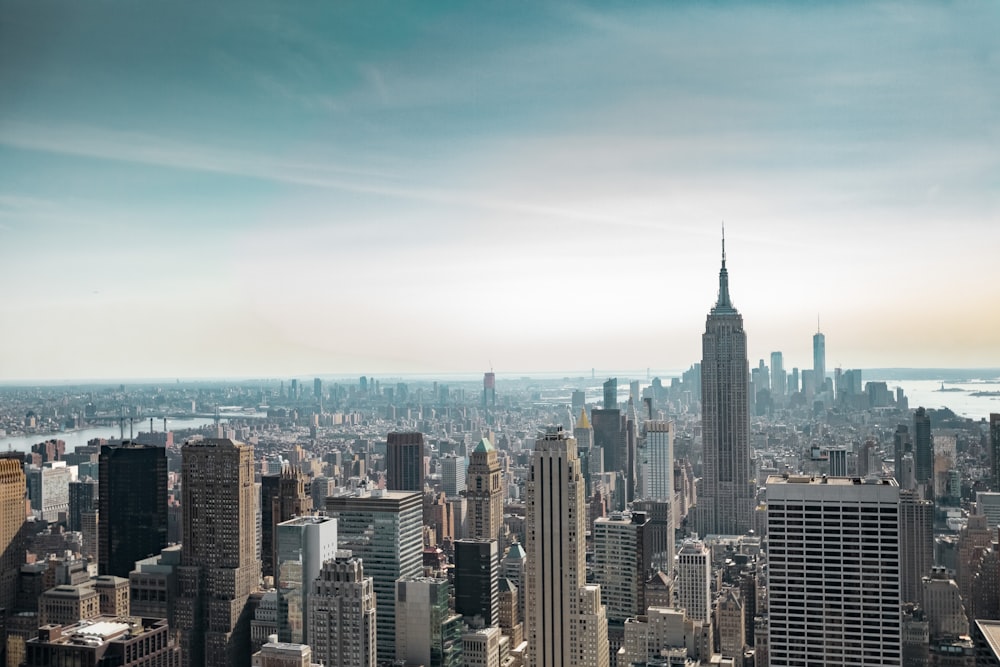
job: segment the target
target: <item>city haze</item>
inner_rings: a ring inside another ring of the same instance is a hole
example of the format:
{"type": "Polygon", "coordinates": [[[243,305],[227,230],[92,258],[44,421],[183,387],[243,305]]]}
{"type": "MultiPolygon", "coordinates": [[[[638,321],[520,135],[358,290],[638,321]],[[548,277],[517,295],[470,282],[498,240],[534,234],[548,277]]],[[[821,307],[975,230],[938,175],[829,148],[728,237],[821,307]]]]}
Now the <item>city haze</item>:
{"type": "Polygon", "coordinates": [[[624,368],[684,368],[700,358],[700,337],[718,285],[720,223],[725,219],[731,296],[745,319],[750,363],[782,349],[786,367],[811,368],[811,336],[819,325],[826,336],[828,367],[996,367],[1000,313],[989,307],[1000,279],[994,251],[1000,246],[1000,88],[1000,7],[994,4],[633,4],[611,7],[272,3],[250,2],[240,10],[161,4],[6,3],[0,29],[0,332],[0,380],[24,379],[328,375],[624,368]]]}

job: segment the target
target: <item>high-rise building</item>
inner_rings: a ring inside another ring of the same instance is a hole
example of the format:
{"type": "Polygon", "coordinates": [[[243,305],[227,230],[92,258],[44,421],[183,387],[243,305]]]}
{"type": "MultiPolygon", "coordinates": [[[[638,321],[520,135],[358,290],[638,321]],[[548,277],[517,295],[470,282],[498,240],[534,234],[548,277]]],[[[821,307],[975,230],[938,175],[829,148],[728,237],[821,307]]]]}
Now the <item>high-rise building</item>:
{"type": "Polygon", "coordinates": [[[934,471],[934,449],[931,428],[930,417],[925,408],[919,406],[914,415],[914,450],[915,476],[917,484],[928,484],[932,482],[934,471]]]}
{"type": "Polygon", "coordinates": [[[615,409],[619,408],[617,396],[617,378],[610,378],[603,383],[603,406],[605,410],[615,409]]]}
{"type": "Polygon", "coordinates": [[[593,533],[594,559],[593,569],[595,582],[601,585],[602,597],[609,625],[623,627],[626,619],[645,613],[646,609],[644,590],[650,567],[650,555],[648,551],[648,537],[645,531],[649,522],[644,512],[628,513],[616,513],[595,520],[593,533]]]}
{"type": "Polygon", "coordinates": [[[364,563],[365,571],[372,576],[377,608],[377,641],[379,662],[395,660],[396,579],[418,577],[422,572],[422,494],[415,492],[372,490],[359,490],[329,496],[326,501],[327,514],[338,521],[338,543],[340,548],[349,550],[364,563]]]}
{"type": "Polygon", "coordinates": [[[28,493],[31,503],[31,507],[35,514],[44,521],[55,523],[60,520],[60,514],[68,513],[69,505],[69,485],[72,474],[65,461],[50,461],[40,466],[32,465],[27,466],[27,479],[28,493]]]}
{"type": "Polygon", "coordinates": [[[81,531],[81,512],[94,510],[98,508],[98,498],[99,488],[98,481],[88,477],[88,478],[69,483],[69,508],[67,520],[67,531],[81,531]]]}
{"type": "Polygon", "coordinates": [[[466,496],[468,516],[467,535],[472,538],[501,539],[503,531],[503,495],[501,469],[497,452],[488,439],[483,438],[476,446],[470,456],[470,463],[466,472],[466,496]]]}
{"type": "Polygon", "coordinates": [[[425,476],[424,457],[424,437],[422,433],[416,432],[394,432],[388,434],[386,463],[387,471],[387,489],[395,491],[410,491],[423,492],[425,476]]]}
{"type": "Polygon", "coordinates": [[[901,665],[900,555],[899,550],[899,489],[895,480],[870,478],[813,478],[806,476],[770,476],[766,484],[768,539],[769,654],[771,667],[808,664],[901,665]]]}
{"type": "Polygon", "coordinates": [[[639,466],[640,486],[638,498],[673,502],[674,447],[674,422],[665,420],[644,421],[644,437],[639,456],[639,466]]]}
{"type": "Polygon", "coordinates": [[[19,458],[0,456],[0,608],[5,609],[8,614],[13,610],[17,596],[18,573],[25,558],[25,548],[23,526],[26,519],[25,507],[26,485],[26,477],[19,458]]]}
{"type": "Polygon", "coordinates": [[[278,524],[276,532],[277,553],[275,586],[278,594],[278,640],[287,643],[309,643],[308,628],[309,597],[313,584],[324,562],[333,558],[337,551],[337,520],[324,516],[301,516],[278,524]]]}
{"type": "Polygon", "coordinates": [[[493,372],[488,372],[484,374],[483,388],[483,397],[482,404],[483,408],[492,408],[496,406],[495,373],[493,372]]]}
{"type": "Polygon", "coordinates": [[[178,569],[179,592],[176,613],[181,640],[183,667],[248,664],[250,660],[249,616],[246,602],[260,579],[260,565],[256,558],[254,465],[253,446],[229,439],[205,439],[183,445],[181,488],[183,519],[181,565],[178,569]]]}
{"type": "Polygon", "coordinates": [[[990,424],[990,457],[992,476],[992,487],[994,491],[1000,491],[1000,413],[991,413],[989,422],[990,424]]]}
{"type": "Polygon", "coordinates": [[[605,667],[609,664],[607,622],[600,586],[586,584],[585,547],[586,520],[585,487],[581,474],[576,441],[563,432],[561,427],[550,427],[536,442],[526,486],[527,621],[528,667],[565,667],[574,666],[605,667]]]}
{"type": "Polygon", "coordinates": [[[698,534],[745,534],[751,527],[752,511],[755,505],[755,490],[750,472],[749,423],[749,377],[746,336],[742,317],[730,301],[724,241],[721,264],[718,299],[708,316],[702,340],[703,357],[701,362],[702,384],[703,492],[697,501],[695,526],[698,534]]]}
{"type": "Polygon", "coordinates": [[[647,521],[644,530],[649,561],[648,566],[654,571],[658,571],[669,574],[673,572],[673,566],[675,551],[675,514],[674,503],[664,500],[638,499],[632,505],[632,511],[646,513],[647,521]]]}
{"type": "Polygon", "coordinates": [[[343,550],[337,552],[334,558],[325,561],[314,583],[309,600],[309,642],[313,649],[315,659],[327,667],[374,667],[377,663],[376,634],[376,601],[372,576],[365,576],[362,560],[352,555],[350,551],[343,550]]]}
{"type": "Polygon", "coordinates": [[[903,603],[921,603],[921,579],[929,574],[934,564],[934,506],[932,502],[921,498],[916,492],[909,490],[900,490],[899,538],[901,599],[903,603]]]}
{"type": "Polygon", "coordinates": [[[825,348],[825,335],[818,330],[813,337],[813,379],[815,396],[820,394],[825,390],[826,372],[826,368],[825,363],[826,359],[825,348]]]}
{"type": "Polygon", "coordinates": [[[527,560],[527,554],[520,543],[515,542],[510,545],[501,563],[501,576],[514,584],[518,591],[517,603],[518,607],[517,616],[523,624],[526,618],[526,612],[527,560]]]}
{"type": "Polygon", "coordinates": [[[591,483],[592,475],[603,473],[603,453],[598,449],[594,449],[594,432],[587,414],[585,406],[579,408],[579,416],[574,427],[573,434],[578,444],[578,455],[580,459],[588,497],[591,495],[592,490],[591,483]]]}
{"type": "Polygon", "coordinates": [[[306,493],[306,476],[300,468],[285,465],[280,473],[261,476],[260,494],[261,536],[260,535],[262,572],[262,576],[275,576],[276,572],[275,562],[277,545],[275,537],[278,524],[309,513],[313,510],[312,496],[306,493]]]}
{"type": "Polygon", "coordinates": [[[903,484],[903,462],[904,456],[908,453],[912,453],[912,440],[910,435],[908,426],[904,424],[899,424],[894,434],[894,477],[902,488],[903,484]]]}
{"type": "Polygon", "coordinates": [[[711,553],[702,541],[688,538],[682,545],[679,551],[677,569],[677,592],[679,606],[685,610],[688,619],[700,621],[710,621],[712,605],[711,588],[711,553]]]}
{"type": "Polygon", "coordinates": [[[497,539],[459,539],[454,542],[454,585],[455,611],[463,617],[467,625],[474,628],[481,628],[497,625],[499,620],[499,592],[498,588],[500,557],[497,539]]]}
{"type": "Polygon", "coordinates": [[[440,458],[441,470],[441,487],[443,492],[449,497],[454,497],[458,496],[467,489],[467,463],[465,457],[453,454],[448,454],[440,458]]]}
{"type": "Polygon", "coordinates": [[[771,391],[772,397],[784,397],[787,393],[787,375],[783,365],[783,355],[781,351],[771,352],[770,358],[771,362],[771,391]]]}
{"type": "Polygon", "coordinates": [[[159,553],[167,544],[167,462],[165,448],[151,445],[124,443],[120,445],[102,445],[99,461],[99,530],[98,561],[100,574],[127,578],[138,561],[159,553]]]}
{"type": "Polygon", "coordinates": [[[415,578],[403,578],[396,582],[395,625],[396,659],[409,665],[424,665],[428,667],[460,667],[462,663],[462,616],[451,613],[449,606],[450,586],[447,579],[419,577],[415,578]]]}
{"type": "MultiPolygon", "coordinates": [[[[627,441],[626,418],[618,408],[612,409],[593,409],[591,415],[591,422],[593,429],[593,446],[603,454],[603,471],[610,473],[625,471],[628,463],[627,454],[627,441]]],[[[594,464],[591,460],[591,475],[594,471],[594,464]]]]}

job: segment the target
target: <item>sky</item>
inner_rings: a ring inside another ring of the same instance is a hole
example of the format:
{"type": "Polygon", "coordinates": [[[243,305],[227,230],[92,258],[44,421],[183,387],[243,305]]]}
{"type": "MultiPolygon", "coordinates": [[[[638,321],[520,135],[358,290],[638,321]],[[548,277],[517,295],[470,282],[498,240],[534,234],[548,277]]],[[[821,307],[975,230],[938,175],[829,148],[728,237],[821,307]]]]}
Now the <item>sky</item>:
{"type": "Polygon", "coordinates": [[[827,367],[1000,367],[1000,4],[993,2],[789,2],[555,3],[245,2],[239,4],[90,0],[0,0],[0,379],[231,377],[360,374],[684,369],[699,359],[706,314],[716,300],[723,220],[732,300],[745,319],[751,365],[779,349],[787,367],[809,368],[817,318],[827,340],[827,367]]]}

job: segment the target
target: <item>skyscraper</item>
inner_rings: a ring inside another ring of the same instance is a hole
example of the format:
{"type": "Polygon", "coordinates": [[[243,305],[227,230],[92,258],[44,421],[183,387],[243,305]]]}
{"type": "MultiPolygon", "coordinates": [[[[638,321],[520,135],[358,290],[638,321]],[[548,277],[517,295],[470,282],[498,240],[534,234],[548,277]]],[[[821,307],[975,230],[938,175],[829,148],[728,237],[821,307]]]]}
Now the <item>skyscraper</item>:
{"type": "Polygon", "coordinates": [[[387,489],[395,491],[412,491],[423,492],[424,486],[424,437],[422,433],[416,432],[394,432],[388,434],[386,463],[387,471],[387,489]]]}
{"type": "Polygon", "coordinates": [[[451,613],[449,606],[450,586],[447,579],[417,577],[413,578],[403,578],[396,582],[395,627],[396,656],[400,664],[421,665],[428,667],[460,667],[462,663],[462,616],[451,613]]]}
{"type": "Polygon", "coordinates": [[[338,520],[338,543],[341,549],[347,549],[363,561],[366,571],[372,576],[377,608],[377,637],[379,662],[395,660],[396,579],[418,577],[422,571],[422,493],[374,490],[361,490],[331,496],[326,499],[327,514],[338,520]]]}
{"type": "Polygon", "coordinates": [[[724,239],[723,240],[718,300],[707,317],[706,330],[702,338],[703,356],[701,364],[702,382],[703,492],[697,501],[696,525],[698,534],[742,534],[750,530],[755,491],[750,472],[748,397],[749,377],[746,336],[743,326],[743,319],[730,301],[724,239]]]}
{"type": "Polygon", "coordinates": [[[550,427],[537,440],[526,485],[527,623],[528,667],[605,667],[609,664],[607,624],[600,586],[586,584],[585,550],[586,515],[585,486],[581,475],[576,441],[564,433],[561,427],[550,427]]]}
{"type": "Polygon", "coordinates": [[[499,618],[499,591],[498,587],[500,558],[497,539],[461,539],[454,542],[454,583],[455,611],[464,617],[466,623],[475,629],[497,625],[499,618]]]}
{"type": "Polygon", "coordinates": [[[99,493],[98,561],[100,574],[127,578],[137,561],[159,553],[167,544],[167,462],[165,448],[156,446],[125,443],[119,445],[105,445],[101,447],[99,462],[99,493]]]}
{"type": "Polygon", "coordinates": [[[228,439],[206,439],[185,444],[182,449],[182,496],[183,518],[181,565],[178,569],[179,592],[176,613],[181,639],[183,667],[250,664],[249,616],[246,607],[250,594],[257,586],[261,573],[256,556],[256,527],[253,446],[228,439]]]}
{"type": "Polygon", "coordinates": [[[376,644],[376,602],[372,577],[365,575],[362,560],[352,556],[351,551],[338,551],[334,558],[324,562],[319,575],[314,582],[309,601],[309,642],[313,649],[315,659],[328,667],[375,667],[377,659],[376,644]]]}
{"type": "Polygon", "coordinates": [[[306,478],[300,468],[285,466],[280,473],[273,475],[265,475],[261,477],[261,551],[262,573],[265,577],[276,575],[275,562],[277,546],[275,536],[278,524],[311,512],[313,508],[311,495],[306,494],[305,488],[306,478]]]}
{"type": "Polygon", "coordinates": [[[649,522],[644,512],[616,513],[595,520],[593,533],[594,555],[594,579],[600,586],[609,624],[622,628],[626,619],[646,612],[644,588],[650,567],[650,554],[648,550],[648,540],[645,530],[649,522]]]}
{"type": "Polygon", "coordinates": [[[711,588],[711,553],[700,540],[688,539],[681,546],[678,557],[677,576],[677,592],[679,605],[685,610],[687,619],[710,622],[712,605],[711,588]]]}
{"type": "Polygon", "coordinates": [[[441,472],[441,487],[443,492],[449,497],[454,497],[458,496],[467,489],[467,472],[466,474],[467,463],[465,457],[454,454],[448,454],[440,458],[441,472]]]}
{"type": "Polygon", "coordinates": [[[921,603],[921,581],[923,577],[928,576],[934,564],[934,506],[932,502],[921,498],[916,492],[908,490],[900,490],[900,525],[899,530],[901,602],[921,603]]]}
{"type": "Polygon", "coordinates": [[[781,351],[771,352],[770,358],[771,360],[771,367],[770,371],[771,377],[771,393],[773,398],[784,397],[787,393],[787,375],[783,365],[783,355],[781,351]]]}
{"type": "Polygon", "coordinates": [[[17,597],[18,574],[25,556],[24,535],[22,529],[26,516],[25,511],[26,477],[19,459],[12,457],[0,457],[0,608],[4,608],[9,615],[12,611],[17,597]]]}
{"type": "Polygon", "coordinates": [[[990,448],[992,479],[992,487],[994,491],[1000,491],[1000,413],[990,413],[990,448]]]}
{"type": "Polygon", "coordinates": [[[503,496],[501,470],[497,452],[488,439],[483,438],[475,447],[470,457],[470,463],[466,472],[466,495],[468,516],[467,535],[472,538],[501,539],[503,531],[503,496]]]}
{"type": "Polygon", "coordinates": [[[651,420],[644,423],[644,436],[639,458],[640,490],[637,495],[641,498],[668,501],[673,502],[674,446],[674,422],[666,420],[651,420]]]}
{"type": "Polygon", "coordinates": [[[808,664],[880,666],[901,665],[900,555],[899,550],[899,489],[894,479],[816,478],[805,476],[772,476],[767,479],[769,638],[770,666],[779,667],[808,664]]]}
{"type": "Polygon", "coordinates": [[[483,394],[482,407],[488,409],[496,406],[495,373],[491,371],[484,374],[483,389],[483,394]]]}
{"type": "Polygon", "coordinates": [[[617,378],[610,378],[603,383],[603,406],[605,410],[618,409],[617,390],[617,378]]]}
{"type": "Polygon", "coordinates": [[[314,581],[317,577],[324,562],[333,558],[337,551],[337,523],[335,519],[323,516],[301,516],[278,524],[276,532],[277,555],[275,584],[278,595],[278,641],[293,643],[309,643],[308,601],[314,581]]]}
{"type": "Polygon", "coordinates": [[[815,394],[818,395],[824,391],[826,375],[825,356],[825,335],[818,330],[813,337],[813,377],[815,394]]]}
{"type": "MultiPolygon", "coordinates": [[[[917,484],[928,484],[932,482],[934,471],[934,456],[933,439],[931,429],[930,417],[925,408],[919,406],[914,415],[914,452],[915,476],[917,484]]],[[[932,485],[928,492],[933,493],[932,485]]]]}

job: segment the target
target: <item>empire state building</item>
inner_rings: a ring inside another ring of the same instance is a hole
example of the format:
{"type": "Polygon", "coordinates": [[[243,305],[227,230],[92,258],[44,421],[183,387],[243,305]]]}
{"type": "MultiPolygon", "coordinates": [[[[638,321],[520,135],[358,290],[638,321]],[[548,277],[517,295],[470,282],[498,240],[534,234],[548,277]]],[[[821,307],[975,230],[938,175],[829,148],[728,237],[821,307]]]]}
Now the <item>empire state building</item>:
{"type": "Polygon", "coordinates": [[[701,365],[702,385],[703,476],[701,493],[697,501],[695,526],[700,535],[718,534],[737,535],[746,533],[751,527],[751,517],[755,502],[755,488],[750,473],[749,426],[748,409],[749,374],[746,337],[741,316],[730,301],[724,239],[723,235],[718,299],[708,316],[702,340],[703,353],[701,365]]]}

